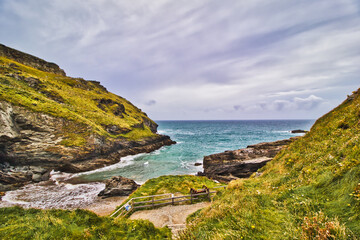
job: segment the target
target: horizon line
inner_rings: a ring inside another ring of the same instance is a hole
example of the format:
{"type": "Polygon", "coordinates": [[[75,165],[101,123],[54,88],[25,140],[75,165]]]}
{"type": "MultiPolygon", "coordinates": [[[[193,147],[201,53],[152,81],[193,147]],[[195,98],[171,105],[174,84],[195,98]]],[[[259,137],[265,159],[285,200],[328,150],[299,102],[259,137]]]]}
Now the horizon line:
{"type": "Polygon", "coordinates": [[[152,120],[156,122],[157,121],[271,121],[269,120],[274,121],[295,120],[316,120],[316,118],[312,119],[308,118],[309,119],[297,119],[293,118],[295,119],[162,119],[152,120]]]}

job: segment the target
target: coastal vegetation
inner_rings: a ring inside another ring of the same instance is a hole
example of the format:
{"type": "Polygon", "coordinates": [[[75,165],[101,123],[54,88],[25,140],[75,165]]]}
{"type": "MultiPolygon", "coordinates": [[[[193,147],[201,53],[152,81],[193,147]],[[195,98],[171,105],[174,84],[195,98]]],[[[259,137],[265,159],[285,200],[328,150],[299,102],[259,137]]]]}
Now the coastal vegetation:
{"type": "MultiPolygon", "coordinates": [[[[180,239],[359,239],[360,233],[360,90],[357,90],[336,108],[316,121],[311,130],[303,137],[291,143],[255,174],[246,179],[231,181],[226,190],[222,190],[217,193],[210,207],[198,211],[188,217],[186,230],[180,235],[180,239]]],[[[78,147],[88,143],[94,145],[94,154],[81,158],[87,160],[101,152],[96,151],[104,144],[102,140],[139,140],[156,135],[156,124],[127,100],[109,92],[97,82],[68,77],[59,70],[55,72],[47,71],[49,63],[39,70],[36,66],[23,63],[0,56],[0,100],[39,113],[44,113],[66,121],[61,137],[60,148],[47,147],[45,152],[58,154],[53,163],[58,165],[63,159],[60,154],[64,147],[73,147],[74,155],[79,155],[78,147]],[[89,141],[91,135],[101,136],[92,142],[89,141]]],[[[172,238],[168,228],[156,229],[153,224],[147,221],[133,221],[123,218],[100,217],[88,211],[23,209],[18,207],[0,208],[0,239],[163,239],[172,238]]],[[[220,185],[207,177],[188,176],[163,176],[149,180],[133,193],[128,198],[169,193],[189,194],[190,188],[200,189],[204,185],[210,188],[220,185]]],[[[117,146],[116,151],[124,150],[122,146],[108,144],[107,149],[111,154],[117,146]]],[[[30,128],[37,132],[42,132],[24,123],[23,119],[17,119],[26,131],[30,128]]],[[[102,166],[109,155],[104,154],[93,168],[102,166]]],[[[44,165],[50,158],[46,153],[43,158],[36,160],[44,165]]],[[[17,175],[12,173],[8,176],[5,172],[2,179],[9,179],[17,175]]],[[[9,144],[8,136],[4,136],[3,144],[9,144]]],[[[84,166],[92,165],[92,161],[87,161],[84,166]]],[[[137,153],[130,150],[123,155],[137,153]]],[[[120,153],[112,158],[118,161],[120,153]]],[[[22,140],[19,136],[13,138],[17,141],[22,140]]],[[[91,150],[84,149],[84,156],[91,150]]],[[[2,146],[1,150],[13,148],[2,146]]],[[[38,146],[34,152],[39,156],[38,146]]],[[[68,171],[72,166],[66,163],[68,171]]],[[[26,152],[22,149],[16,153],[26,152]]],[[[23,166],[30,165],[24,161],[23,166]]],[[[80,169],[73,168],[74,173],[80,169]]],[[[27,159],[34,155],[28,155],[27,159]]]]}
{"type": "Polygon", "coordinates": [[[270,162],[260,170],[261,176],[252,175],[249,179],[244,179],[232,181],[226,190],[216,196],[211,206],[195,213],[188,217],[188,228],[179,238],[184,239],[358,239],[360,235],[360,141],[360,90],[357,90],[339,106],[316,121],[310,132],[283,150],[270,162]]]}
{"type": "MultiPolygon", "coordinates": [[[[216,187],[223,186],[224,184],[219,183],[209,179],[207,177],[203,177],[191,175],[164,175],[166,176],[161,176],[157,178],[149,179],[143,184],[127,198],[127,200],[123,202],[120,206],[118,206],[116,210],[120,207],[124,205],[126,202],[132,198],[148,196],[153,195],[157,195],[169,193],[173,193],[176,195],[189,195],[191,188],[196,189],[202,189],[204,185],[210,189],[216,187]]],[[[203,198],[206,200],[208,198],[203,198]]],[[[139,201],[144,201],[140,199],[139,201]]]]}
{"type": "Polygon", "coordinates": [[[116,163],[124,156],[153,151],[163,146],[176,143],[167,136],[157,134],[157,124],[138,108],[125,99],[110,92],[97,81],[88,81],[81,78],[74,78],[66,76],[65,72],[57,65],[0,44],[0,187],[0,191],[15,189],[25,184],[32,182],[46,181],[50,177],[49,172],[53,170],[73,173],[92,170],[116,163]]]}
{"type": "Polygon", "coordinates": [[[223,184],[216,182],[205,177],[196,176],[192,175],[164,175],[166,176],[161,176],[157,178],[149,179],[134,192],[129,196],[129,198],[145,196],[151,195],[155,195],[167,193],[180,193],[185,195],[189,193],[191,188],[198,189],[203,188],[203,184],[209,188],[217,187],[218,186],[222,186],[223,184]]]}
{"type": "Polygon", "coordinates": [[[114,219],[107,217],[100,217],[89,211],[79,209],[74,211],[64,210],[51,210],[25,209],[18,207],[13,207],[9,208],[0,208],[0,238],[3,239],[171,239],[171,231],[167,228],[155,228],[151,222],[143,220],[114,219]]]}
{"type": "Polygon", "coordinates": [[[147,137],[151,137],[155,135],[151,128],[156,125],[146,114],[125,99],[109,92],[97,82],[93,81],[87,81],[81,78],[73,78],[50,72],[46,72],[20,63],[4,57],[0,57],[0,100],[24,107],[32,111],[45,113],[53,116],[70,120],[75,124],[68,124],[62,144],[66,146],[80,146],[85,144],[87,136],[94,133],[107,138],[123,138],[131,140],[138,140],[147,137]]]}

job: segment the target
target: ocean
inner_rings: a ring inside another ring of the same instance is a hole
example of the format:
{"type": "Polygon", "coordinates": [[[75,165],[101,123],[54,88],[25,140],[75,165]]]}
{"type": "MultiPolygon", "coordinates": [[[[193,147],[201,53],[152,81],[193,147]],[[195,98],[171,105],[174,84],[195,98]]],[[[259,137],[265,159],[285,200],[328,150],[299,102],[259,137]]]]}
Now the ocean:
{"type": "Polygon", "coordinates": [[[193,174],[203,170],[201,166],[194,166],[195,162],[202,163],[203,157],[210,154],[222,152],[228,150],[233,150],[247,147],[249,145],[258,143],[278,140],[293,137],[302,134],[293,134],[289,131],[297,129],[309,130],[314,122],[313,120],[241,120],[237,121],[156,121],[159,124],[158,133],[168,135],[178,144],[164,147],[152,153],[125,157],[120,163],[106,168],[100,169],[90,172],[78,174],[79,177],[85,180],[98,181],[120,175],[134,180],[140,183],[144,183],[148,179],[164,175],[193,174]]]}
{"type": "Polygon", "coordinates": [[[4,206],[4,202],[18,204],[27,207],[50,208],[72,208],[81,207],[95,201],[97,193],[104,189],[104,184],[98,182],[118,175],[132,179],[141,184],[149,179],[164,175],[193,174],[203,170],[202,166],[195,166],[194,163],[201,163],[204,156],[229,150],[244,148],[252,144],[290,138],[301,134],[293,134],[289,131],[297,129],[309,130],[313,124],[315,120],[239,120],[235,121],[158,121],[158,133],[170,136],[177,144],[163,147],[151,153],[124,157],[119,163],[99,169],[87,172],[75,174],[53,173],[51,178],[56,181],[56,185],[31,184],[15,191],[8,192],[0,203],[0,207],[4,206]],[[68,179],[70,178],[76,179],[83,184],[58,183],[58,179],[68,179]]]}

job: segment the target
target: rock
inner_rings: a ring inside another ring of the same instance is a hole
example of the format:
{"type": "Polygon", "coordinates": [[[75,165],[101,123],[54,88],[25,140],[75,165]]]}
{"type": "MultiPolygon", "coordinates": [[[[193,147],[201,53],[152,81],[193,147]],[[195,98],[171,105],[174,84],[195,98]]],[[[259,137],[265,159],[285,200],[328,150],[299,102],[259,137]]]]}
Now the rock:
{"type": "Polygon", "coordinates": [[[36,78],[30,77],[26,77],[28,78],[24,78],[23,82],[24,80],[28,85],[28,86],[37,90],[39,90],[44,87],[44,86],[40,80],[36,78]]]}
{"type": "Polygon", "coordinates": [[[6,191],[11,190],[17,187],[20,187],[27,183],[30,183],[32,179],[32,174],[28,174],[27,172],[18,172],[10,171],[8,172],[0,171],[0,191],[6,191]]]}
{"type": "Polygon", "coordinates": [[[268,142],[251,145],[246,148],[232,151],[226,151],[222,153],[214,154],[204,157],[203,162],[204,167],[204,171],[203,175],[223,182],[227,182],[239,178],[247,178],[255,172],[260,168],[264,166],[268,161],[272,160],[275,155],[282,149],[297,138],[291,138],[289,139],[276,141],[274,142],[268,142]]]}
{"type": "Polygon", "coordinates": [[[98,195],[99,196],[105,197],[120,196],[127,196],[129,195],[137,189],[140,185],[139,185],[133,180],[123,177],[119,176],[115,176],[105,182],[106,184],[105,189],[101,191],[98,195]]]}
{"type": "Polygon", "coordinates": [[[139,109],[126,100],[113,94],[107,94],[107,90],[96,81],[87,81],[81,78],[74,78],[66,77],[65,72],[55,64],[0,44],[0,56],[8,59],[1,64],[0,71],[0,77],[1,83],[15,91],[17,96],[22,96],[24,101],[18,101],[5,95],[0,102],[0,188],[9,189],[13,186],[33,182],[43,181],[49,178],[49,170],[53,169],[72,173],[92,170],[119,162],[121,157],[143,153],[147,153],[175,143],[167,136],[156,134],[158,125],[139,109]],[[57,82],[71,92],[75,91],[89,103],[97,105],[99,109],[93,106],[86,107],[86,112],[95,111],[94,115],[82,114],[76,109],[80,106],[77,101],[58,89],[57,82]],[[49,74],[32,70],[22,65],[26,65],[44,72],[55,73],[51,81],[47,81],[49,74]],[[32,107],[45,103],[52,103],[46,107],[36,108],[32,107]],[[90,116],[94,116],[94,121],[89,121],[84,120],[90,116]],[[134,130],[135,134],[127,136],[122,135],[134,130]],[[88,91],[94,91],[98,94],[89,94],[88,91]],[[150,134],[149,128],[155,134],[150,134]],[[5,167],[5,162],[10,165],[5,167]],[[140,136],[150,136],[145,138],[140,136]],[[139,132],[147,135],[138,134],[139,132]]]}
{"type": "Polygon", "coordinates": [[[207,176],[202,172],[200,171],[196,173],[196,176],[207,176]]]}
{"type": "Polygon", "coordinates": [[[43,174],[47,172],[48,170],[45,168],[38,166],[30,166],[29,169],[31,171],[34,173],[42,175],[43,174]]]}
{"type": "Polygon", "coordinates": [[[46,181],[50,179],[50,172],[51,172],[49,169],[48,171],[44,173],[41,175],[41,179],[39,180],[43,181],[46,181]]]}
{"type": "Polygon", "coordinates": [[[105,128],[105,130],[109,133],[114,135],[123,134],[127,133],[131,131],[131,129],[127,128],[120,128],[119,126],[115,125],[106,125],[105,128]]]}
{"type": "Polygon", "coordinates": [[[32,181],[35,182],[40,182],[41,180],[42,175],[38,173],[34,173],[32,176],[32,181]]]}
{"type": "Polygon", "coordinates": [[[0,44],[0,55],[1,57],[5,57],[28,66],[35,68],[42,71],[49,72],[57,74],[64,76],[66,76],[64,70],[54,63],[47,62],[44,60],[26,53],[10,48],[4,45],[0,44]]]}
{"type": "Polygon", "coordinates": [[[118,102],[111,100],[113,99],[107,99],[103,98],[94,100],[98,102],[98,108],[103,109],[101,110],[105,111],[110,108],[114,109],[112,111],[115,116],[119,116],[123,118],[123,114],[126,114],[126,110],[124,105],[118,102]]]}
{"type": "Polygon", "coordinates": [[[143,122],[145,126],[148,126],[153,133],[156,133],[157,131],[158,124],[157,124],[149,119],[147,118],[143,118],[143,122]]]}
{"type": "Polygon", "coordinates": [[[92,83],[95,85],[99,88],[106,92],[108,92],[106,88],[105,87],[101,85],[99,81],[91,80],[88,81],[92,83]]]}
{"type": "MultiPolygon", "coordinates": [[[[140,141],[131,141],[121,138],[113,140],[94,134],[89,136],[85,147],[81,148],[64,146],[60,144],[63,139],[64,131],[69,128],[74,129],[80,134],[87,131],[86,127],[62,118],[58,118],[39,112],[33,112],[22,107],[14,105],[8,102],[0,101],[0,169],[2,169],[6,164],[13,167],[41,166],[41,170],[37,167],[28,171],[34,171],[43,175],[49,169],[54,169],[58,171],[73,173],[92,170],[119,162],[120,158],[125,156],[151,152],[165,146],[171,145],[176,143],[167,136],[158,134],[140,141]]],[[[30,179],[26,178],[18,178],[16,181],[27,182],[33,180],[30,173],[30,179]]],[[[0,184],[13,184],[16,180],[7,182],[2,182],[0,177],[0,184]]],[[[152,124],[152,120],[148,120],[147,124],[152,124]]],[[[6,167],[6,171],[10,171],[11,167],[6,167]]],[[[157,125],[152,126],[156,132],[157,125]]],[[[40,176],[35,176],[36,182],[40,176]]]]}
{"type": "Polygon", "coordinates": [[[296,130],[292,130],[291,133],[306,133],[309,131],[303,130],[298,129],[296,130]]]}
{"type": "Polygon", "coordinates": [[[59,171],[69,173],[74,173],[79,172],[79,168],[78,168],[72,164],[68,162],[66,162],[60,165],[60,166],[56,168],[56,171],[59,171]]]}
{"type": "Polygon", "coordinates": [[[203,164],[201,163],[199,163],[197,162],[193,165],[195,166],[199,166],[203,164]]]}
{"type": "Polygon", "coordinates": [[[0,201],[5,194],[5,192],[0,191],[0,201]]]}

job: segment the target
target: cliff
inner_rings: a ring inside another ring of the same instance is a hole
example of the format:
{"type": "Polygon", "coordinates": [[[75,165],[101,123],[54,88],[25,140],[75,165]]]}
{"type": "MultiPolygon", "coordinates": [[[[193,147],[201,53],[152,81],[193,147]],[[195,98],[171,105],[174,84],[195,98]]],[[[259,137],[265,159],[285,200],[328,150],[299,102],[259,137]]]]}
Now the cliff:
{"type": "Polygon", "coordinates": [[[55,169],[70,172],[86,171],[118,162],[120,158],[127,155],[153,151],[165,145],[169,145],[174,143],[169,137],[157,134],[157,124],[153,121],[143,112],[125,99],[109,92],[97,81],[87,81],[83,79],[67,77],[62,69],[55,64],[47,62],[41,59],[4,46],[0,44],[0,184],[6,185],[16,182],[38,181],[45,179],[50,169],[55,169]]]}
{"type": "Polygon", "coordinates": [[[239,178],[244,178],[249,177],[255,172],[262,167],[269,161],[273,159],[278,152],[287,146],[297,138],[292,138],[290,139],[281,140],[273,142],[266,142],[248,146],[247,148],[229,151],[224,152],[205,156],[203,160],[204,172],[198,175],[204,175],[210,178],[226,182],[239,178]]]}
{"type": "Polygon", "coordinates": [[[352,93],[342,104],[317,120],[309,132],[304,136],[293,142],[277,154],[274,159],[257,171],[261,174],[252,174],[250,178],[238,179],[230,182],[227,188],[216,196],[211,206],[196,213],[188,218],[188,228],[180,237],[180,239],[359,239],[360,232],[360,89],[352,93]]]}
{"type": "Polygon", "coordinates": [[[66,76],[65,72],[59,66],[54,63],[47,62],[44,60],[39,58],[8,47],[4,45],[0,44],[0,57],[2,57],[13,60],[16,62],[21,63],[23,64],[42,71],[49,72],[60,75],[65,76],[66,76]]]}

